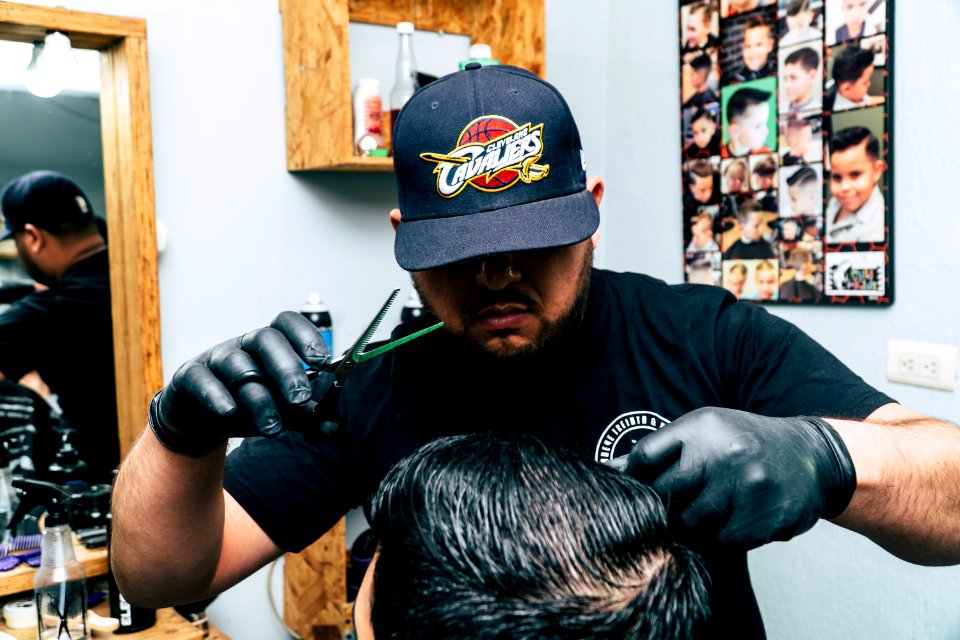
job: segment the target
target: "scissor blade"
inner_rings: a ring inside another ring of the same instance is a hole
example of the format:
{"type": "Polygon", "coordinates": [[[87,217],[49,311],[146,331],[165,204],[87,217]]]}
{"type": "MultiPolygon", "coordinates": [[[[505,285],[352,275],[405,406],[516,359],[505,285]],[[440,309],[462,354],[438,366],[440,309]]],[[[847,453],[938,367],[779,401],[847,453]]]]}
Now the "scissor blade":
{"type": "Polygon", "coordinates": [[[358,358],[358,362],[363,362],[378,356],[399,346],[433,331],[443,326],[443,321],[393,341],[367,352],[362,353],[358,358]]]}
{"type": "Polygon", "coordinates": [[[364,350],[381,324],[388,310],[400,292],[400,288],[396,288],[389,296],[377,314],[349,351],[345,353],[346,357],[350,358],[356,362],[361,362],[364,350]]]}

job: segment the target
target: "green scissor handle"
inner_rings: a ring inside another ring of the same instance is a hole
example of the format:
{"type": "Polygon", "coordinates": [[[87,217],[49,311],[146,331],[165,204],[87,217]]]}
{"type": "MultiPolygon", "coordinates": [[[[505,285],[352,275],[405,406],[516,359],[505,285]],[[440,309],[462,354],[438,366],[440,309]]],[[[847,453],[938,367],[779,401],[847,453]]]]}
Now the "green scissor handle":
{"type": "Polygon", "coordinates": [[[321,372],[331,373],[334,377],[333,383],[319,402],[309,402],[304,408],[307,413],[319,418],[324,426],[321,430],[325,433],[336,428],[335,424],[327,422],[336,412],[339,394],[347,377],[352,373],[356,365],[379,356],[393,349],[442,327],[444,323],[440,322],[406,336],[394,340],[369,351],[365,350],[391,305],[395,300],[400,290],[396,288],[358,339],[342,356],[320,367],[307,367],[306,372],[311,381],[321,372]]]}

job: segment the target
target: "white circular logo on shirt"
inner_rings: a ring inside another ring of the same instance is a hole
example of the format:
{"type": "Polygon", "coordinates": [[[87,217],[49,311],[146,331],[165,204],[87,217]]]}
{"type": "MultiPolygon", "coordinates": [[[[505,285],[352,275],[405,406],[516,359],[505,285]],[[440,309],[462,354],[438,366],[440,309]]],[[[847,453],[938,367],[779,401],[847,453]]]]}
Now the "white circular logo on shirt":
{"type": "Polygon", "coordinates": [[[605,462],[620,456],[627,455],[640,438],[650,431],[654,431],[671,422],[652,411],[632,411],[621,415],[616,418],[605,428],[598,441],[595,456],[595,460],[599,462],[605,462]]]}

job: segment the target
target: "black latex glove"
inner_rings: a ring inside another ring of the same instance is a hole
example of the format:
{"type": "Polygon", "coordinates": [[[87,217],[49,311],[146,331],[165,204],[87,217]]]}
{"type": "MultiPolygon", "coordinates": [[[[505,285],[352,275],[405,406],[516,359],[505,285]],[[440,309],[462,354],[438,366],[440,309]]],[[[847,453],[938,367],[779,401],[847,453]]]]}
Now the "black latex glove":
{"type": "Polygon", "coordinates": [[[313,366],[320,366],[329,360],[330,354],[316,327],[299,313],[285,310],[267,327],[258,329],[214,346],[182,365],[175,373],[169,385],[155,396],[150,406],[149,423],[159,441],[170,450],[198,458],[217,449],[228,437],[275,436],[284,428],[284,420],[306,412],[302,409],[313,401],[317,385],[311,385],[301,361],[313,366]]]}
{"type": "Polygon", "coordinates": [[[652,485],[668,507],[673,525],[679,527],[678,533],[693,541],[749,550],[775,540],[787,540],[811,528],[820,517],[837,517],[847,506],[856,487],[856,473],[848,452],[837,432],[824,420],[814,417],[770,418],[730,409],[701,408],[642,438],[630,453],[624,472],[652,485]]]}

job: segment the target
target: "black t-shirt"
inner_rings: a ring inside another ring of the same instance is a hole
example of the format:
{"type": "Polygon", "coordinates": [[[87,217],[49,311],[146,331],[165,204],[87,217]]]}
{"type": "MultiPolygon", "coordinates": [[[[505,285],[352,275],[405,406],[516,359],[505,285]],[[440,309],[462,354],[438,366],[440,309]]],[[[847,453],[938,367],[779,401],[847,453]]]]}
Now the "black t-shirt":
{"type": "Polygon", "coordinates": [[[7,378],[16,380],[34,369],[57,396],[65,420],[77,430],[72,441],[87,465],[93,479],[99,482],[110,482],[112,469],[119,463],[119,438],[117,430],[117,414],[108,253],[102,251],[71,266],[59,281],[46,290],[36,292],[16,302],[0,315],[0,369],[7,378]]]}
{"type": "MultiPolygon", "coordinates": [[[[528,362],[505,365],[481,354],[445,332],[436,332],[363,365],[346,383],[341,401],[344,423],[336,435],[318,444],[307,443],[299,433],[285,433],[273,440],[251,438],[228,457],[224,485],[276,544],[287,550],[300,550],[314,541],[350,508],[368,497],[391,466],[419,446],[442,435],[497,429],[522,430],[601,462],[628,452],[638,438],[697,408],[707,406],[729,407],[771,416],[816,415],[862,419],[891,399],[871,388],[797,328],[754,305],[738,302],[722,288],[697,285],[670,286],[648,276],[593,270],[587,314],[581,327],[528,362]]],[[[732,552],[705,558],[713,580],[712,603],[717,630],[711,637],[763,637],[763,628],[748,577],[745,553],[732,552]]],[[[415,330],[431,319],[423,318],[399,329],[406,333],[415,330]]]]}

